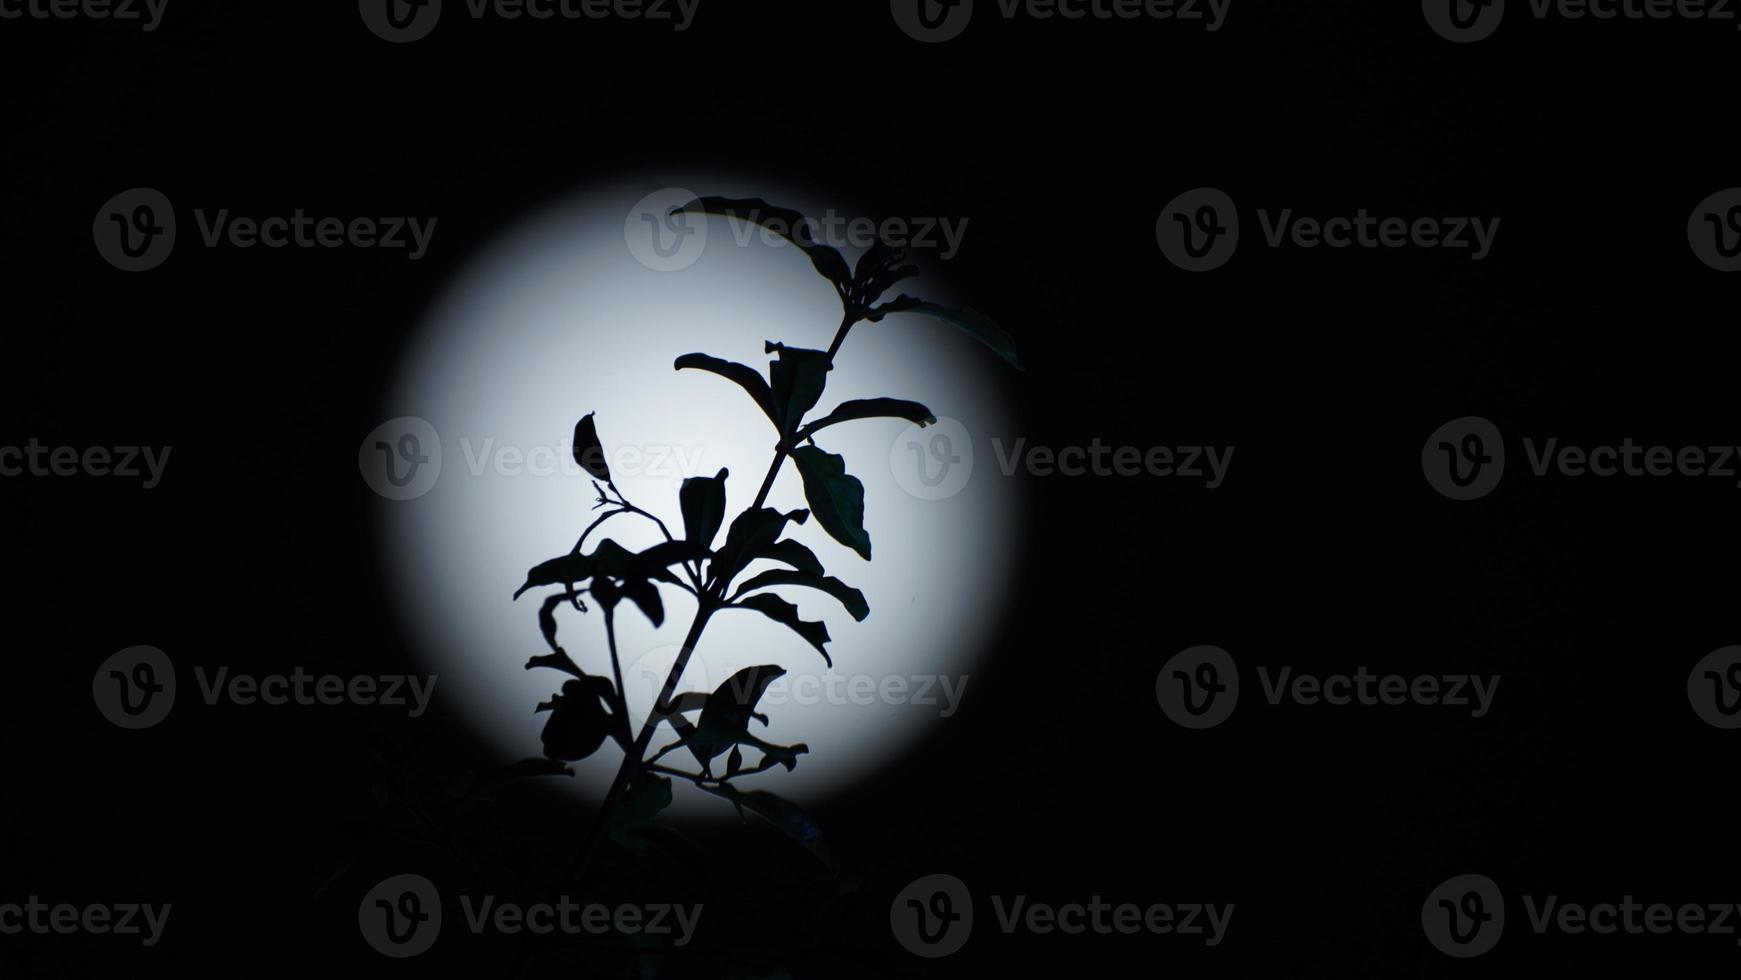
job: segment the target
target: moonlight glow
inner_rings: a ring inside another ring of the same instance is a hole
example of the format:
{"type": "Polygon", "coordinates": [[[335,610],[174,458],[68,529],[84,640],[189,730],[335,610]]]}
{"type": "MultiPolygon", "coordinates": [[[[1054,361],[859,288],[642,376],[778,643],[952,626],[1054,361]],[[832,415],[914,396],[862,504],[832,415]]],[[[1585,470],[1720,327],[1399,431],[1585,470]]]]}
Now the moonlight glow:
{"type": "MultiPolygon", "coordinates": [[[[764,340],[825,348],[839,321],[838,301],[800,253],[719,219],[708,220],[705,244],[682,269],[659,271],[630,251],[637,202],[660,186],[768,199],[818,215],[830,204],[766,185],[687,177],[603,191],[537,213],[485,251],[453,282],[411,344],[381,417],[416,416],[430,423],[441,446],[441,470],[433,489],[416,499],[379,503],[403,625],[457,711],[477,726],[505,761],[537,755],[544,719],[532,710],[560,687],[561,674],[521,669],[530,656],[546,652],[535,622],[536,598],[509,601],[530,566],[568,551],[593,516],[593,489],[568,454],[574,421],[593,411],[616,484],[629,499],[680,529],[676,495],[682,478],[729,469],[728,508],[734,514],[751,502],[772,456],[774,433],[748,397],[718,376],[672,370],[675,357],[694,350],[765,368],[764,340]]],[[[723,611],[711,621],[680,689],[709,691],[738,668],[768,662],[788,671],[761,702],[772,723],[755,731],[772,742],[810,746],[794,772],[777,769],[744,780],[804,802],[841,790],[920,745],[950,706],[970,705],[986,636],[1001,614],[1017,524],[1013,482],[998,470],[987,439],[1010,430],[1005,408],[985,378],[1008,368],[973,341],[928,318],[900,316],[856,326],[842,350],[818,414],[850,398],[885,396],[922,401],[945,422],[922,436],[953,430],[955,467],[973,466],[964,488],[942,499],[913,478],[925,452],[903,421],[877,419],[834,427],[820,441],[863,481],[874,560],[866,563],[811,523],[787,532],[813,548],[830,572],[866,593],[871,617],[856,623],[831,598],[803,589],[776,590],[831,632],[832,671],[797,635],[751,611],[723,611]]],[[[666,623],[657,630],[628,607],[617,617],[627,696],[637,730],[667,672],[695,606],[690,596],[668,587],[666,623]]],[[[562,645],[590,674],[610,674],[599,614],[559,613],[562,645]]],[[[599,800],[621,760],[613,745],[577,764],[575,780],[553,781],[599,800]]],[[[652,524],[625,515],[608,522],[588,540],[588,551],[606,536],[636,550],[660,539],[652,524]]],[[[806,506],[798,476],[788,463],[768,503],[785,511],[806,506]]],[[[676,813],[730,816],[722,802],[678,786],[676,813]]],[[[951,299],[935,261],[914,289],[939,300],[951,299]]],[[[656,748],[676,739],[667,726],[653,741],[656,748]]]]}

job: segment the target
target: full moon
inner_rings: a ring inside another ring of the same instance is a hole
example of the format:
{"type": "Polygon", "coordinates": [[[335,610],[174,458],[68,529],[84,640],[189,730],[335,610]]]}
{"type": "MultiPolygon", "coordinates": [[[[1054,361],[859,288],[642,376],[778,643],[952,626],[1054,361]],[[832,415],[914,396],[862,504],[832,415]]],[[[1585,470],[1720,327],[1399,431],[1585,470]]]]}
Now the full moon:
{"type": "MultiPolygon", "coordinates": [[[[414,420],[425,441],[438,440],[438,471],[416,494],[384,493],[375,503],[402,628],[439,684],[436,695],[508,761],[539,755],[544,714],[533,713],[568,678],[550,669],[523,669],[529,658],[547,652],[535,615],[544,589],[510,600],[532,565],[566,553],[596,516],[593,484],[569,453],[575,422],[592,412],[617,489],[682,535],[677,495],[682,479],[727,470],[728,516],[750,505],[773,457],[774,428],[743,391],[716,374],[672,368],[677,356],[698,351],[767,371],[766,341],[825,350],[840,320],[840,301],[800,251],[736,220],[691,218],[663,227],[650,218],[694,196],[756,197],[818,217],[841,212],[840,202],[750,181],[676,174],[663,179],[598,188],[530,214],[471,258],[420,324],[383,399],[381,420],[414,420]]],[[[871,615],[860,623],[824,593],[785,586],[773,590],[828,627],[832,669],[797,634],[751,610],[723,610],[707,626],[679,690],[709,692],[741,667],[771,663],[787,670],[758,705],[770,721],[751,730],[766,742],[809,746],[791,773],[780,767],[738,781],[806,803],[834,796],[923,746],[927,735],[972,706],[987,639],[1005,608],[1020,520],[1017,482],[999,470],[989,439],[1012,430],[1010,411],[991,379],[1011,368],[973,340],[926,316],[898,315],[852,328],[813,418],[845,400],[886,396],[922,402],[940,421],[923,430],[895,418],[842,423],[816,437],[863,483],[872,561],[835,542],[814,520],[785,532],[813,549],[828,572],[866,595],[871,615]]],[[[696,607],[691,595],[664,585],[665,622],[659,629],[626,603],[616,617],[626,699],[637,732],[664,680],[696,607]]],[[[558,642],[589,674],[611,676],[602,615],[560,610],[558,642]]],[[[609,741],[568,779],[545,780],[597,802],[622,759],[609,741]]],[[[589,552],[607,537],[635,551],[664,539],[652,522],[626,514],[607,521],[586,541],[589,552]]],[[[925,273],[892,289],[950,305],[978,305],[946,288],[947,264],[918,255],[925,273]]],[[[686,819],[736,818],[730,805],[678,782],[672,811],[686,819]]],[[[790,462],[781,469],[767,503],[783,511],[807,507],[800,478],[790,462]]],[[[694,771],[694,759],[679,751],[663,761],[694,771]]],[[[654,750],[676,740],[668,725],[653,739],[654,750]]],[[[850,264],[863,252],[838,242],[850,264]]]]}

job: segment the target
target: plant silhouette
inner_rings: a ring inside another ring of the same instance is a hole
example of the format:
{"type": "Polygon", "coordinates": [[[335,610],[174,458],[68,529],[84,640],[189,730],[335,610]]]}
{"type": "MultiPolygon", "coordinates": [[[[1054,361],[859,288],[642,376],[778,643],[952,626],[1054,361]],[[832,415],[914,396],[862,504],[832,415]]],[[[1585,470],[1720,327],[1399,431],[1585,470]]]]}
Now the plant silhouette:
{"type": "Polygon", "coordinates": [[[592,413],[577,422],[573,450],[576,461],[592,478],[600,514],[568,552],[532,567],[514,598],[534,589],[554,588],[537,609],[540,628],[550,650],[525,665],[568,674],[559,692],[535,710],[550,713],[542,734],[544,757],[506,767],[521,775],[569,774],[564,763],[586,758],[612,740],[625,754],[594,825],[565,877],[575,878],[604,834],[627,845],[672,801],[672,779],[680,779],[760,816],[814,850],[820,845],[817,828],[799,808],[765,790],[740,790],[732,781],[779,766],[792,771],[807,746],[774,744],[753,735],[750,724],[770,722],[756,707],[768,686],[785,672],[772,664],[742,669],[711,692],[679,692],[686,668],[712,616],[730,610],[757,612],[795,632],[831,666],[826,625],[803,619],[797,606],[762,589],[793,585],[825,593],[861,622],[871,612],[862,592],[827,574],[814,552],[785,533],[813,518],[825,533],[869,561],[872,543],[864,527],[864,486],[848,472],[845,459],[820,447],[817,437],[833,425],[886,416],[925,426],[936,419],[918,402],[883,397],[843,401],[824,416],[806,421],[824,394],[829,373],[852,327],[901,313],[924,314],[958,327],[1019,368],[1012,341],[992,320],[971,310],[947,308],[903,294],[882,301],[892,286],[918,273],[902,249],[876,244],[851,269],[838,250],[815,240],[803,215],[753,199],[705,197],[672,212],[753,222],[779,235],[806,256],[841,299],[843,317],[826,351],[768,341],[764,351],[773,356],[766,376],[751,367],[698,352],[676,358],[675,369],[711,373],[736,384],[760,407],[778,436],[773,458],[752,504],[726,524],[726,471],[683,481],[678,493],[682,533],[676,536],[662,519],[628,501],[613,484],[592,413]],[[660,587],[678,588],[696,598],[697,610],[658,697],[637,734],[631,726],[616,641],[616,616],[626,600],[656,627],[664,623],[660,587]],[[612,676],[587,675],[558,641],[557,612],[565,607],[586,614],[595,605],[601,615],[612,676]],[[594,530],[622,515],[655,523],[665,541],[634,554],[606,537],[589,553],[583,549],[594,530]],[[765,505],[776,477],[787,458],[797,466],[809,508],[783,512],[765,505]],[[664,761],[683,749],[699,768],[691,772],[664,761]],[[676,739],[651,753],[660,726],[669,725],[676,739]],[[756,561],[776,566],[739,580],[756,561]],[[755,764],[745,764],[744,747],[757,754],[755,764]]]}

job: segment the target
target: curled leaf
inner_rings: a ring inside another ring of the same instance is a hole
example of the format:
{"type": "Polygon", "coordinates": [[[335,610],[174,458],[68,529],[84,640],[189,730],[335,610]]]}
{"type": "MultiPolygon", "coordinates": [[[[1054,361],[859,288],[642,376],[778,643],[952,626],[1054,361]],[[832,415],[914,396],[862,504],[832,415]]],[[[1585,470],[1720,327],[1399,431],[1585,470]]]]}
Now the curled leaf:
{"type": "Polygon", "coordinates": [[[820,561],[808,547],[792,539],[783,539],[772,543],[758,551],[755,556],[785,564],[798,571],[819,575],[823,573],[823,567],[820,561]]]}
{"type": "Polygon", "coordinates": [[[795,605],[772,594],[761,593],[737,599],[733,606],[756,610],[769,618],[790,628],[809,643],[823,658],[828,666],[832,667],[832,660],[825,647],[830,638],[825,623],[802,620],[795,605]]]}
{"type": "Polygon", "coordinates": [[[574,432],[572,451],[575,461],[593,478],[609,483],[611,478],[604,451],[597,433],[594,421],[594,413],[589,413],[577,422],[574,432]]]}
{"type": "Polygon", "coordinates": [[[706,371],[733,381],[746,391],[776,427],[780,428],[780,416],[767,381],[755,370],[745,365],[698,353],[690,353],[678,357],[673,364],[676,370],[693,369],[706,371]]]}
{"type": "Polygon", "coordinates": [[[797,510],[785,513],[766,507],[753,511],[746,511],[735,518],[727,533],[726,540],[717,553],[713,570],[716,578],[723,582],[728,582],[749,563],[772,546],[788,522],[802,524],[809,518],[809,511],[797,510]]]}
{"type": "Polygon", "coordinates": [[[800,586],[825,592],[839,600],[855,620],[862,621],[869,615],[868,603],[860,590],[848,586],[837,578],[801,572],[778,570],[770,570],[759,574],[744,582],[737,591],[739,595],[761,588],[782,585],[800,586]]]}
{"type": "Polygon", "coordinates": [[[838,542],[851,548],[867,561],[871,558],[871,541],[864,527],[864,486],[859,480],[847,474],[843,456],[830,454],[815,446],[802,446],[790,453],[801,474],[807,501],[825,531],[838,542]]]}
{"type": "Polygon", "coordinates": [[[989,317],[972,309],[954,309],[902,295],[869,311],[865,319],[875,323],[892,313],[912,312],[930,316],[953,326],[982,343],[1019,370],[1022,366],[1017,355],[1013,338],[989,317]]]}
{"type": "Polygon", "coordinates": [[[780,236],[809,257],[818,273],[844,291],[852,276],[844,258],[835,248],[817,242],[812,229],[815,223],[796,210],[776,207],[760,199],[733,199],[716,196],[700,198],[678,209],[675,213],[694,213],[730,217],[762,227],[780,236]]]}
{"type": "Polygon", "coordinates": [[[800,438],[808,438],[823,429],[842,422],[875,417],[899,418],[923,426],[935,423],[936,419],[928,408],[921,404],[913,401],[889,398],[875,398],[843,402],[827,415],[805,427],[800,438]]]}

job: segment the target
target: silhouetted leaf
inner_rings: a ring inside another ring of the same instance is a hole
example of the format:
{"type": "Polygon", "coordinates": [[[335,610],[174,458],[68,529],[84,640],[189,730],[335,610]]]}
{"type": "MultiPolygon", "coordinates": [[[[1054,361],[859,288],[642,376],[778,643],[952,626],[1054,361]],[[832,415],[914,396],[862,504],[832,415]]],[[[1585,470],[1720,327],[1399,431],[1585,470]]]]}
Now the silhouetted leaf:
{"type": "Polygon", "coordinates": [[[785,514],[769,507],[752,511],[746,511],[733,520],[724,543],[717,552],[713,571],[716,578],[727,583],[752,560],[773,545],[787,522],[803,524],[809,517],[809,511],[799,509],[785,514]]]}
{"type": "Polygon", "coordinates": [[[626,844],[630,834],[651,824],[660,812],[670,805],[673,797],[670,779],[644,772],[635,777],[614,809],[610,813],[608,834],[613,840],[626,844]]]}
{"type": "Polygon", "coordinates": [[[574,432],[572,451],[576,462],[595,479],[610,483],[610,474],[607,461],[593,419],[595,413],[589,413],[577,422],[574,432]]]}
{"type": "Polygon", "coordinates": [[[664,618],[662,601],[657,588],[644,578],[624,578],[621,583],[622,594],[631,600],[649,620],[654,627],[661,626],[664,618]]]}
{"type": "Polygon", "coordinates": [[[816,242],[811,231],[812,223],[798,211],[775,207],[759,199],[733,199],[711,196],[698,199],[676,210],[680,212],[732,217],[773,231],[805,253],[820,274],[842,289],[851,281],[852,275],[844,259],[836,249],[816,242]]]}
{"type": "Polygon", "coordinates": [[[774,595],[763,593],[741,598],[735,602],[735,606],[759,611],[769,618],[794,630],[821,654],[828,666],[832,667],[832,660],[824,646],[830,639],[826,626],[820,622],[809,622],[801,620],[796,606],[774,595]]]}
{"type": "Polygon", "coordinates": [[[765,342],[765,352],[779,355],[770,365],[774,403],[780,414],[782,436],[795,432],[803,417],[819,401],[825,387],[828,373],[832,368],[832,362],[827,352],[786,346],[776,342],[765,342]]]}
{"type": "Polygon", "coordinates": [[[710,372],[731,380],[748,392],[778,430],[780,426],[780,418],[770,389],[766,380],[755,370],[745,365],[698,353],[690,353],[678,357],[673,364],[677,370],[696,369],[710,372]]]}
{"type": "Polygon", "coordinates": [[[771,744],[749,733],[749,723],[753,719],[767,723],[767,717],[756,713],[755,707],[770,684],[786,673],[783,669],[772,664],[740,669],[706,697],[703,702],[699,720],[693,727],[677,726],[682,736],[679,741],[662,749],[654,758],[659,758],[680,747],[687,747],[701,765],[704,774],[711,773],[711,762],[721,754],[741,744],[747,744],[761,751],[767,759],[783,765],[789,770],[795,768],[797,756],[809,751],[806,745],[783,746],[771,744]]]}
{"type": "Polygon", "coordinates": [[[643,612],[655,627],[662,625],[664,614],[662,602],[657,590],[646,578],[635,576],[614,580],[600,574],[593,579],[592,593],[603,609],[611,612],[622,599],[629,599],[643,612]]]}
{"type": "Polygon", "coordinates": [[[663,542],[637,554],[628,551],[610,539],[604,539],[591,554],[569,554],[541,563],[529,570],[527,580],[513,595],[516,599],[529,589],[542,586],[562,584],[570,587],[599,575],[621,578],[654,578],[674,582],[679,581],[666,570],[671,565],[706,557],[706,548],[687,541],[663,542]]]}
{"type": "MultiPolygon", "coordinates": [[[[657,544],[632,557],[628,571],[623,575],[661,580],[680,585],[682,581],[668,571],[669,566],[707,558],[711,554],[705,545],[685,540],[674,540],[657,544]]],[[[619,574],[601,566],[600,572],[604,574],[619,574]]]]}
{"type": "Polygon", "coordinates": [[[905,249],[894,248],[879,242],[862,255],[854,270],[854,282],[850,298],[862,315],[865,310],[895,284],[919,273],[916,266],[902,266],[907,254],[905,249]]]}
{"type": "Polygon", "coordinates": [[[917,402],[890,398],[876,398],[843,402],[827,415],[805,427],[801,437],[806,438],[823,429],[838,423],[866,418],[881,417],[898,418],[923,426],[934,423],[936,419],[927,407],[917,402]]]}
{"type": "Polygon", "coordinates": [[[893,313],[911,312],[930,316],[948,323],[981,342],[1018,369],[1022,369],[1012,338],[992,319],[972,309],[953,309],[903,295],[870,311],[865,318],[874,323],[893,313]]]}
{"type": "Polygon", "coordinates": [[[679,495],[687,542],[709,549],[724,520],[726,505],[725,481],[730,472],[723,467],[714,478],[698,477],[683,480],[679,495]]]}
{"type": "Polygon", "coordinates": [[[741,751],[739,747],[734,744],[728,758],[727,769],[727,778],[734,776],[742,769],[743,759],[741,751]]]}
{"type": "Polygon", "coordinates": [[[468,798],[485,795],[514,782],[550,776],[574,776],[574,770],[559,760],[548,758],[530,758],[513,763],[484,770],[476,774],[465,794],[468,798]]]}
{"type": "Polygon", "coordinates": [[[801,808],[786,800],[764,790],[741,791],[728,783],[717,786],[703,786],[705,790],[732,803],[741,815],[746,809],[757,814],[809,850],[828,867],[835,868],[835,861],[823,838],[819,827],[801,808]]]}
{"type": "Polygon", "coordinates": [[[837,598],[854,618],[860,622],[870,614],[868,604],[862,592],[843,583],[838,578],[781,570],[770,570],[759,574],[744,582],[738,589],[739,596],[759,588],[782,585],[800,586],[825,592],[837,598]]]}
{"type": "Polygon", "coordinates": [[[778,562],[788,565],[796,570],[819,575],[823,573],[823,567],[820,561],[808,547],[790,538],[774,542],[763,549],[754,556],[778,562]]]}
{"type": "Polygon", "coordinates": [[[610,732],[612,720],[603,705],[611,700],[615,687],[603,678],[589,676],[564,682],[561,693],[535,710],[552,712],[541,734],[545,754],[548,758],[573,761],[588,757],[596,751],[610,732]]]}
{"type": "Polygon", "coordinates": [[[844,457],[830,454],[815,446],[803,446],[793,451],[791,455],[800,472],[807,500],[822,527],[837,541],[851,548],[868,561],[871,557],[871,541],[863,526],[864,514],[864,488],[860,481],[846,473],[844,457]]]}
{"type": "Polygon", "coordinates": [[[552,650],[561,650],[556,639],[557,634],[556,609],[566,603],[578,601],[569,594],[558,593],[547,597],[540,607],[538,619],[542,635],[552,650]]]}
{"type": "Polygon", "coordinates": [[[531,658],[525,666],[528,670],[541,667],[556,669],[578,678],[583,678],[587,676],[573,661],[561,647],[556,647],[552,653],[531,658]]]}

